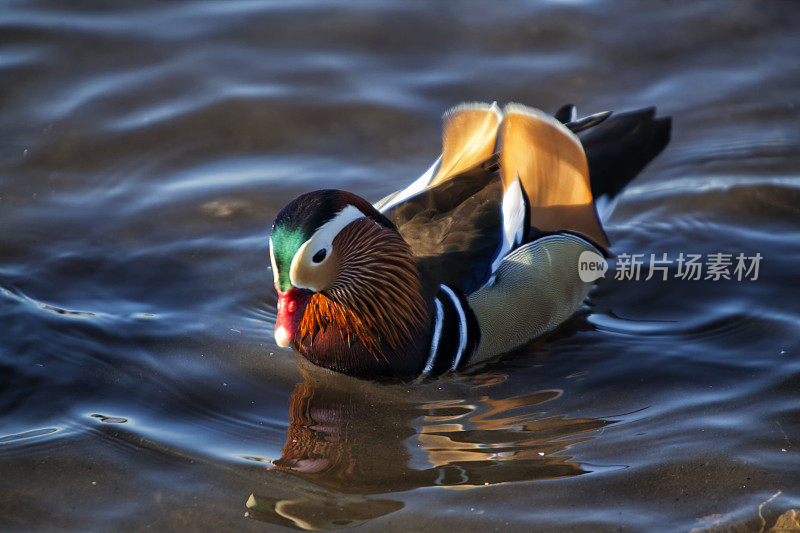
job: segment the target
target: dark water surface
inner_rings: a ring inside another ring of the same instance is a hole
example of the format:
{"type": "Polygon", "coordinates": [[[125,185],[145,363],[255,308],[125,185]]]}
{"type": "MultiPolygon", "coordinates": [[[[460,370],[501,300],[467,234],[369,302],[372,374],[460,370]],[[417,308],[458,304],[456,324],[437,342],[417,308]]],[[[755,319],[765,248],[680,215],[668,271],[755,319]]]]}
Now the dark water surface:
{"type": "Polygon", "coordinates": [[[0,5],[0,528],[7,530],[263,530],[280,526],[322,528],[362,524],[361,530],[416,529],[608,530],[681,531],[727,523],[755,531],[800,504],[800,41],[800,5],[795,2],[567,2],[480,4],[277,2],[9,2],[0,5]],[[372,384],[298,368],[294,355],[273,345],[275,298],[267,252],[267,229],[278,209],[301,192],[324,186],[347,189],[374,200],[416,178],[438,154],[441,111],[464,100],[528,103],[549,111],[571,101],[586,113],[656,104],[674,119],[673,143],[626,191],[607,227],[616,253],[760,253],[764,258],[756,281],[601,281],[581,313],[547,338],[486,367],[426,384],[372,384]]]}

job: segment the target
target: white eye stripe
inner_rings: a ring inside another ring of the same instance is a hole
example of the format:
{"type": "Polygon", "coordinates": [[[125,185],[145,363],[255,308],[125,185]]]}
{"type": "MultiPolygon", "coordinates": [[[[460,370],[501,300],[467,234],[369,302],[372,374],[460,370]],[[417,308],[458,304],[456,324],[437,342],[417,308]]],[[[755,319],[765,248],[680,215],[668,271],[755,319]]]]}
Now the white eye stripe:
{"type": "Polygon", "coordinates": [[[337,234],[352,222],[365,216],[363,212],[353,205],[348,205],[338,213],[330,220],[318,228],[314,235],[308,240],[311,242],[317,242],[321,244],[318,248],[324,247],[329,248],[337,234]]]}
{"type": "Polygon", "coordinates": [[[312,260],[314,254],[321,249],[331,250],[333,241],[340,231],[354,221],[362,218],[366,215],[353,205],[348,205],[327,222],[321,226],[317,230],[298,250],[292,260],[290,268],[290,280],[293,286],[300,288],[305,288],[313,290],[318,290],[322,288],[303,285],[298,279],[298,273],[303,265],[310,266],[317,266],[312,260]]]}

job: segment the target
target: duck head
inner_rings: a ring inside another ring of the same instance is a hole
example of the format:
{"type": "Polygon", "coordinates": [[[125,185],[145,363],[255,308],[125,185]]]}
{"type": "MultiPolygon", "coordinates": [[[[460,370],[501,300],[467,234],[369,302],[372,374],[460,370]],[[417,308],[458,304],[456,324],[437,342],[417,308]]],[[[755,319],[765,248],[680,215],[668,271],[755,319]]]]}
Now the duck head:
{"type": "Polygon", "coordinates": [[[379,356],[387,346],[394,350],[401,347],[423,322],[425,310],[416,260],[394,225],[365,200],[353,194],[337,190],[321,190],[301,195],[279,212],[273,224],[270,239],[270,257],[278,298],[275,342],[282,347],[295,346],[308,358],[311,352],[321,352],[310,358],[315,362],[345,357],[354,345],[379,356]],[[321,354],[323,348],[331,354],[321,354]]]}

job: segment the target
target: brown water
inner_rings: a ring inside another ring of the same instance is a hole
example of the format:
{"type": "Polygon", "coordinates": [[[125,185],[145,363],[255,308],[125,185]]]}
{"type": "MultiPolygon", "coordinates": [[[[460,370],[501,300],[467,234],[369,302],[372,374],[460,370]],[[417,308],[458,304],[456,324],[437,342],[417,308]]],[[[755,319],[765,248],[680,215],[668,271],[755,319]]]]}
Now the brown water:
{"type": "Polygon", "coordinates": [[[800,503],[800,119],[800,3],[779,1],[707,2],[382,3],[274,2],[9,2],[0,3],[0,482],[0,528],[7,530],[263,530],[282,526],[323,528],[362,524],[360,530],[417,529],[605,530],[680,531],[726,523],[757,531],[800,503]],[[277,349],[272,338],[276,300],[267,266],[267,229],[278,209],[301,192],[324,186],[347,189],[374,200],[417,177],[438,153],[440,112],[464,100],[522,102],[551,111],[570,101],[587,113],[655,104],[674,117],[673,143],[626,191],[607,227],[616,253],[760,253],[764,257],[757,281],[601,281],[582,312],[553,334],[492,365],[425,384],[373,384],[308,370],[301,374],[292,353],[277,349]]]}

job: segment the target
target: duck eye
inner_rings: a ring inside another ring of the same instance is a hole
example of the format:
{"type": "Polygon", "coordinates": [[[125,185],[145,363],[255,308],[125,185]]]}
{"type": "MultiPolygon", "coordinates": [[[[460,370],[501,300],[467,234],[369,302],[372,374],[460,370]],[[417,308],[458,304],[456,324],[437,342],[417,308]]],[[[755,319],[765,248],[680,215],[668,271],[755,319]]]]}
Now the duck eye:
{"type": "Polygon", "coordinates": [[[324,248],[317,251],[312,258],[312,261],[317,264],[322,262],[326,257],[327,253],[326,248],[325,250],[324,248]]]}

